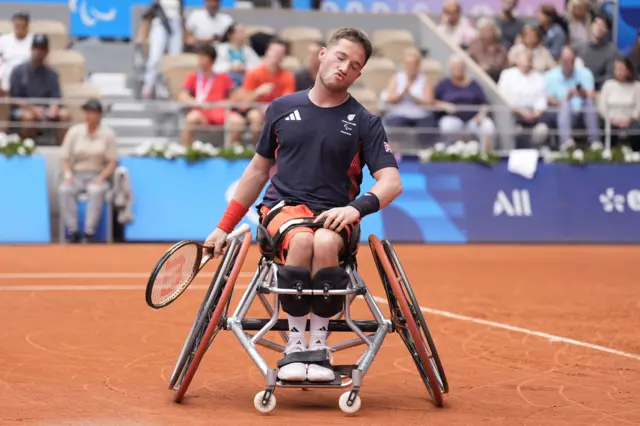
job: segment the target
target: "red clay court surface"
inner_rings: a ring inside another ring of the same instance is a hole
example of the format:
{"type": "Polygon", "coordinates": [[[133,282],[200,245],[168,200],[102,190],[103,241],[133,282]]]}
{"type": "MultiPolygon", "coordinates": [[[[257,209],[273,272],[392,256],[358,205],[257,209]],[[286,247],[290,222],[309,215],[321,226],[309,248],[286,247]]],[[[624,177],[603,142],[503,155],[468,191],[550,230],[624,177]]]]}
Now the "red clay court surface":
{"type": "MultiPolygon", "coordinates": [[[[640,424],[640,284],[637,266],[640,246],[430,246],[396,245],[396,249],[414,287],[447,372],[451,389],[441,410],[431,403],[406,349],[397,334],[389,335],[362,384],[362,407],[355,417],[348,417],[338,409],[338,397],[344,390],[277,389],[277,408],[266,417],[253,408],[253,395],[264,389],[265,380],[231,333],[223,330],[208,350],[182,405],[174,404],[166,384],[217,261],[211,262],[193,286],[172,305],[156,312],[144,303],[145,278],[168,245],[117,245],[109,246],[76,246],[0,247],[0,419],[1,425],[193,425],[436,425],[490,424],[495,425],[615,425],[640,424]]],[[[385,296],[367,245],[359,253],[361,274],[375,296],[385,296]]],[[[233,296],[232,310],[255,268],[259,253],[252,247],[233,296]]],[[[363,346],[336,354],[336,362],[353,362],[365,350],[363,346]]],[[[369,315],[364,303],[355,302],[354,317],[365,318],[369,315]]],[[[279,354],[260,348],[269,364],[274,366],[279,354]]],[[[333,333],[330,342],[355,337],[351,334],[333,333]]],[[[257,301],[251,314],[264,317],[257,301]]],[[[388,317],[388,306],[380,302],[380,307],[388,317]]]]}

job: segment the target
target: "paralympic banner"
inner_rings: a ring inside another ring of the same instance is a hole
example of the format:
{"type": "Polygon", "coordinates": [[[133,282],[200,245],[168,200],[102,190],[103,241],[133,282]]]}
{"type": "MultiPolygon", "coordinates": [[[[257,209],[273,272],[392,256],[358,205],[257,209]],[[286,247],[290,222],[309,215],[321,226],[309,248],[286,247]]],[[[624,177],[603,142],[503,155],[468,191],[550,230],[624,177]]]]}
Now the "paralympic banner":
{"type": "MultiPolygon", "coordinates": [[[[399,164],[404,188],[402,195],[382,211],[366,217],[362,222],[361,242],[365,242],[371,233],[394,242],[439,243],[454,244],[484,242],[606,242],[611,243],[640,242],[640,165],[590,165],[581,167],[561,164],[540,164],[534,179],[529,180],[509,172],[503,163],[491,167],[464,163],[427,163],[404,161],[399,164]]],[[[126,156],[120,163],[128,168],[134,193],[133,215],[136,219],[125,228],[125,238],[129,241],[176,241],[184,239],[203,240],[211,232],[222,215],[248,162],[244,160],[211,159],[189,165],[184,159],[170,160],[126,156]]],[[[251,209],[245,220],[251,227],[254,236],[258,219],[257,210],[251,209]]],[[[362,187],[363,192],[373,186],[375,180],[365,171],[362,187]]]]}

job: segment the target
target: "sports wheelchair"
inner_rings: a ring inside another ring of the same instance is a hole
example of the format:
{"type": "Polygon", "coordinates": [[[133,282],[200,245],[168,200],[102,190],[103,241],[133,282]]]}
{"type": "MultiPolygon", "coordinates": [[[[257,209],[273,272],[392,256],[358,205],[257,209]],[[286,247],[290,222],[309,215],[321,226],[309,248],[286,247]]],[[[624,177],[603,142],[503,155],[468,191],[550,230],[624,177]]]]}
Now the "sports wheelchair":
{"type": "Polygon", "coordinates": [[[266,388],[255,395],[254,406],[261,413],[271,412],[276,406],[275,388],[352,388],[339,397],[339,407],[345,413],[352,414],[358,411],[361,405],[359,394],[363,379],[388,333],[398,332],[410,353],[422,380],[436,406],[443,407],[443,395],[449,391],[448,382],[434,343],[406,275],[390,242],[371,235],[368,241],[388,302],[391,318],[386,319],[358,272],[356,258],[361,228],[357,224],[341,257],[341,265],[349,275],[349,286],[343,290],[329,290],[327,285],[321,290],[278,288],[276,272],[283,264],[275,253],[285,234],[296,226],[320,228],[324,223],[313,223],[314,218],[303,218],[287,221],[272,239],[262,224],[258,226],[256,238],[261,254],[257,269],[233,313],[227,315],[234,286],[243,265],[252,240],[250,232],[230,240],[203,300],[168,383],[175,402],[181,402],[205,354],[220,330],[231,330],[266,379],[266,388]],[[329,321],[329,332],[354,332],[358,337],[329,346],[333,352],[364,345],[368,348],[353,365],[334,365],[335,378],[334,382],[285,382],[277,378],[277,369],[269,366],[257,350],[257,345],[282,353],[286,346],[263,338],[268,331],[278,331],[286,345],[288,338],[288,323],[286,319],[279,319],[279,295],[291,295],[320,297],[345,296],[342,312],[329,321]],[[350,306],[357,297],[363,297],[375,320],[355,320],[351,318],[350,306]],[[269,318],[247,318],[248,310],[258,297],[269,318]],[[273,295],[273,304],[269,300],[268,295],[273,295]]]}

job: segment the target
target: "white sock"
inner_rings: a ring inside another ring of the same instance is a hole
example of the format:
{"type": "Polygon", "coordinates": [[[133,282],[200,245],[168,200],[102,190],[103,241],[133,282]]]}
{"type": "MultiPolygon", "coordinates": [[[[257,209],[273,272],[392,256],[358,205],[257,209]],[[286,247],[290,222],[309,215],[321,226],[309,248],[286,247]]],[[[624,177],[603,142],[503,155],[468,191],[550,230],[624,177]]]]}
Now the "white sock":
{"type": "Polygon", "coordinates": [[[289,339],[290,343],[294,338],[306,347],[306,328],[307,316],[297,317],[289,315],[288,317],[289,333],[289,339]]]}
{"type": "Polygon", "coordinates": [[[322,346],[326,345],[327,341],[328,329],[330,318],[324,318],[317,315],[312,312],[310,315],[310,345],[317,346],[322,346]]]}

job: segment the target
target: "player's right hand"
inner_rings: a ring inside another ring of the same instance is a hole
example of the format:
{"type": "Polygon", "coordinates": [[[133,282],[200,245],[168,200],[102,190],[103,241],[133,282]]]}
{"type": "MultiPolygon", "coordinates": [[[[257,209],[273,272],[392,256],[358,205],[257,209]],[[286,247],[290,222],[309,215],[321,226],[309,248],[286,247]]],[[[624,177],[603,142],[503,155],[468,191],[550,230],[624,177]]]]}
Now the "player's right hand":
{"type": "Polygon", "coordinates": [[[227,233],[217,227],[207,238],[204,243],[205,248],[204,251],[204,255],[213,255],[215,259],[220,256],[224,247],[226,244],[227,233]]]}

